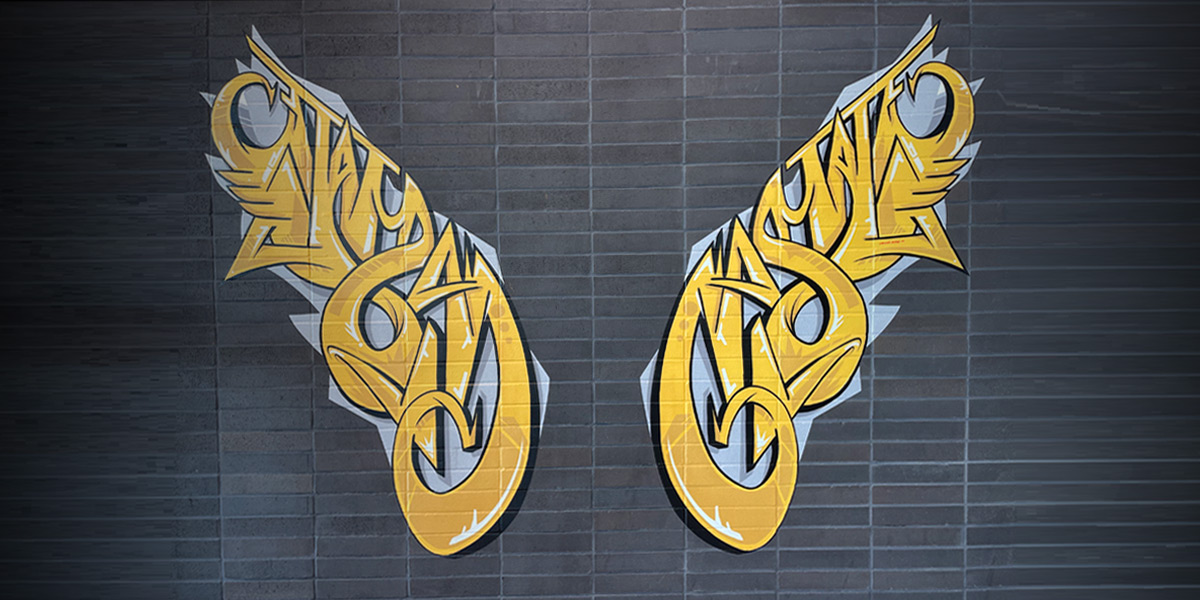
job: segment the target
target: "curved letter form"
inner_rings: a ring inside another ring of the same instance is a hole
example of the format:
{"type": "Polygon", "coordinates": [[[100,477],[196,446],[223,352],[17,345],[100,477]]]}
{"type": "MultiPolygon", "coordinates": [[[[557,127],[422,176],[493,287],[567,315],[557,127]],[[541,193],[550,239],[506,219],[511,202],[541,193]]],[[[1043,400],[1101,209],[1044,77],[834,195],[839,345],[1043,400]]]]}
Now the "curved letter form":
{"type": "Polygon", "coordinates": [[[267,267],[306,295],[319,313],[292,317],[302,334],[323,354],[331,373],[330,398],[378,427],[391,461],[397,498],[414,536],[432,553],[449,556],[479,547],[502,528],[518,507],[533,463],[549,381],[529,349],[503,285],[493,248],[428,208],[421,190],[399,166],[368,140],[340,97],[290,73],[255,32],[250,38],[253,61],[209,100],[212,106],[211,134],[220,156],[209,158],[216,180],[244,208],[244,239],[227,278],[267,267]]]}
{"type": "Polygon", "coordinates": [[[717,545],[741,552],[760,548],[774,536],[787,513],[795,488],[798,466],[813,418],[859,392],[858,366],[866,347],[896,313],[896,308],[870,304],[879,290],[920,256],[964,269],[944,230],[944,196],[965,175],[979,145],[966,145],[973,121],[973,86],[930,50],[937,27],[928,22],[901,57],[888,68],[845,89],[822,128],[769,177],[756,204],[694,246],[688,276],[670,319],[660,351],[642,376],[643,394],[662,477],[677,507],[694,530],[717,545]]]}

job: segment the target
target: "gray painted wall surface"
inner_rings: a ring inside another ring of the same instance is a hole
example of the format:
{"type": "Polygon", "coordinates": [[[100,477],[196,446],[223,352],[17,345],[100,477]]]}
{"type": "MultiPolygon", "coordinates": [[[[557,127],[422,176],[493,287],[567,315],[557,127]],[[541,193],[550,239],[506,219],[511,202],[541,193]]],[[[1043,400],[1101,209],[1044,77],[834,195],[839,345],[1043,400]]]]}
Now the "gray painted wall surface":
{"type": "Polygon", "coordinates": [[[386,1],[3,5],[4,160],[0,311],[5,337],[0,553],[9,597],[161,599],[446,598],[738,598],[938,600],[1185,599],[1200,591],[1200,405],[1196,404],[1198,217],[1195,171],[1199,27],[1188,2],[808,2],[617,0],[386,1]],[[636,380],[660,341],[693,242],[753,203],[766,176],[814,131],[842,87],[892,60],[929,13],[944,23],[937,42],[970,80],[983,76],[974,135],[984,145],[967,181],[949,196],[949,232],[971,275],[924,262],[904,273],[881,299],[903,309],[864,360],[865,392],[816,421],[793,504],[779,535],[763,550],[737,556],[708,546],[675,517],[655,467],[636,380]],[[222,282],[239,242],[238,206],[211,183],[207,108],[196,92],[213,92],[233,75],[252,24],[296,73],[343,95],[369,136],[416,177],[432,206],[495,245],[530,344],[554,381],[540,451],[523,509],[503,535],[475,554],[450,560],[425,553],[406,531],[375,429],[327,400],[328,369],[286,319],[308,303],[267,272],[222,282]]]}

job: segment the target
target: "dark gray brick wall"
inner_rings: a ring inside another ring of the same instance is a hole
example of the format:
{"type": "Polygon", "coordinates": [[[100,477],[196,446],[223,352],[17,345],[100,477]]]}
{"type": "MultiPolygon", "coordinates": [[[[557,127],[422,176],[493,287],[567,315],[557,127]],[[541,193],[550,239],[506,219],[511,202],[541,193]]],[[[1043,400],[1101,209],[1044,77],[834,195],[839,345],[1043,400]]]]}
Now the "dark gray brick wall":
{"type": "Polygon", "coordinates": [[[741,598],[925,600],[1185,599],[1200,591],[1200,410],[1197,403],[1197,180],[1197,21],[1188,2],[772,2],[768,0],[378,0],[353,2],[5,3],[2,10],[4,107],[0,312],[5,334],[1,555],[7,597],[160,599],[449,598],[741,598]],[[778,536],[762,550],[738,556],[707,546],[674,515],[656,470],[636,380],[657,345],[683,278],[688,246],[750,204],[770,171],[812,133],[843,86],[891,61],[929,13],[944,20],[937,42],[968,78],[987,77],[977,101],[975,137],[985,144],[968,180],[949,197],[950,233],[972,275],[921,264],[903,274],[882,299],[904,308],[864,361],[864,392],[816,422],[792,506],[778,536]],[[428,555],[408,533],[374,428],[327,401],[328,370],[286,318],[309,307],[289,286],[267,273],[222,281],[239,244],[238,208],[210,181],[206,108],[196,92],[214,91],[233,75],[253,24],[292,70],[344,96],[369,136],[419,180],[432,206],[495,245],[530,345],[554,380],[537,465],[522,509],[503,535],[474,554],[450,560],[428,555]]]}

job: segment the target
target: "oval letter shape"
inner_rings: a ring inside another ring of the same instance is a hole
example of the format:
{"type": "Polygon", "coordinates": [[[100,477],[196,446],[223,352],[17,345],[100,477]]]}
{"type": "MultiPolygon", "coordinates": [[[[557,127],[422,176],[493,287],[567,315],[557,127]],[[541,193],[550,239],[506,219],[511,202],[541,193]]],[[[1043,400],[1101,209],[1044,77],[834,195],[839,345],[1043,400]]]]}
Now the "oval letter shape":
{"type": "Polygon", "coordinates": [[[476,549],[500,530],[519,505],[536,450],[549,379],[527,347],[517,316],[502,283],[494,249],[429,208],[418,185],[390,158],[368,140],[340,97],[289,72],[255,32],[249,40],[253,61],[214,96],[205,96],[212,106],[211,135],[220,156],[209,158],[216,180],[243,208],[243,240],[227,279],[266,267],[302,292],[318,313],[291,317],[302,334],[323,354],[331,374],[330,399],[376,425],[385,441],[399,503],[414,537],[432,554],[451,555],[476,549]]]}
{"type": "Polygon", "coordinates": [[[714,544],[734,551],[752,551],[772,540],[788,512],[796,486],[798,466],[813,418],[859,392],[858,368],[865,349],[896,312],[896,308],[871,304],[876,294],[902,270],[921,257],[964,269],[944,230],[944,199],[950,188],[966,174],[978,146],[966,144],[973,122],[973,86],[931,51],[937,27],[928,22],[898,60],[889,67],[846,88],[818,132],[769,177],[756,204],[692,247],[689,273],[674,308],[660,350],[642,375],[643,394],[660,472],[678,510],[694,531],[714,544]]]}

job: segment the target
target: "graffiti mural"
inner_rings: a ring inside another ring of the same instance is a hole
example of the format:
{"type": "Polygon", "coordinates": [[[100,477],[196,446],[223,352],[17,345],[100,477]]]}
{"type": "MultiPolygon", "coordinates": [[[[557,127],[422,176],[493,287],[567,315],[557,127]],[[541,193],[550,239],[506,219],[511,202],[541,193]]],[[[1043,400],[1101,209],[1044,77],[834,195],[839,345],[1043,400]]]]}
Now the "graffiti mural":
{"type": "Polygon", "coordinates": [[[973,95],[981,82],[970,83],[931,48],[937,27],[928,21],[894,64],[845,88],[821,128],[768,179],[756,204],[693,246],[687,278],[670,318],[662,345],[642,376],[643,399],[662,477],[681,515],[698,534],[719,546],[738,551],[759,549],[775,535],[793,498],[801,456],[814,418],[860,392],[859,365],[865,349],[895,316],[899,307],[871,304],[888,283],[920,257],[965,270],[944,229],[946,193],[966,174],[979,146],[967,143],[974,119],[973,95]]]}
{"type": "Polygon", "coordinates": [[[255,30],[248,40],[253,57],[216,95],[203,94],[211,106],[211,136],[219,155],[208,157],[216,180],[243,208],[243,241],[226,279],[267,268],[310,299],[317,313],[291,317],[297,328],[324,357],[331,374],[330,399],[376,425],[392,466],[396,495],[411,532],[427,550],[443,556],[477,549],[499,531],[519,506],[536,451],[549,384],[547,375],[526,345],[520,323],[504,289],[495,249],[430,208],[414,180],[368,139],[340,97],[289,72],[255,30]]]}

